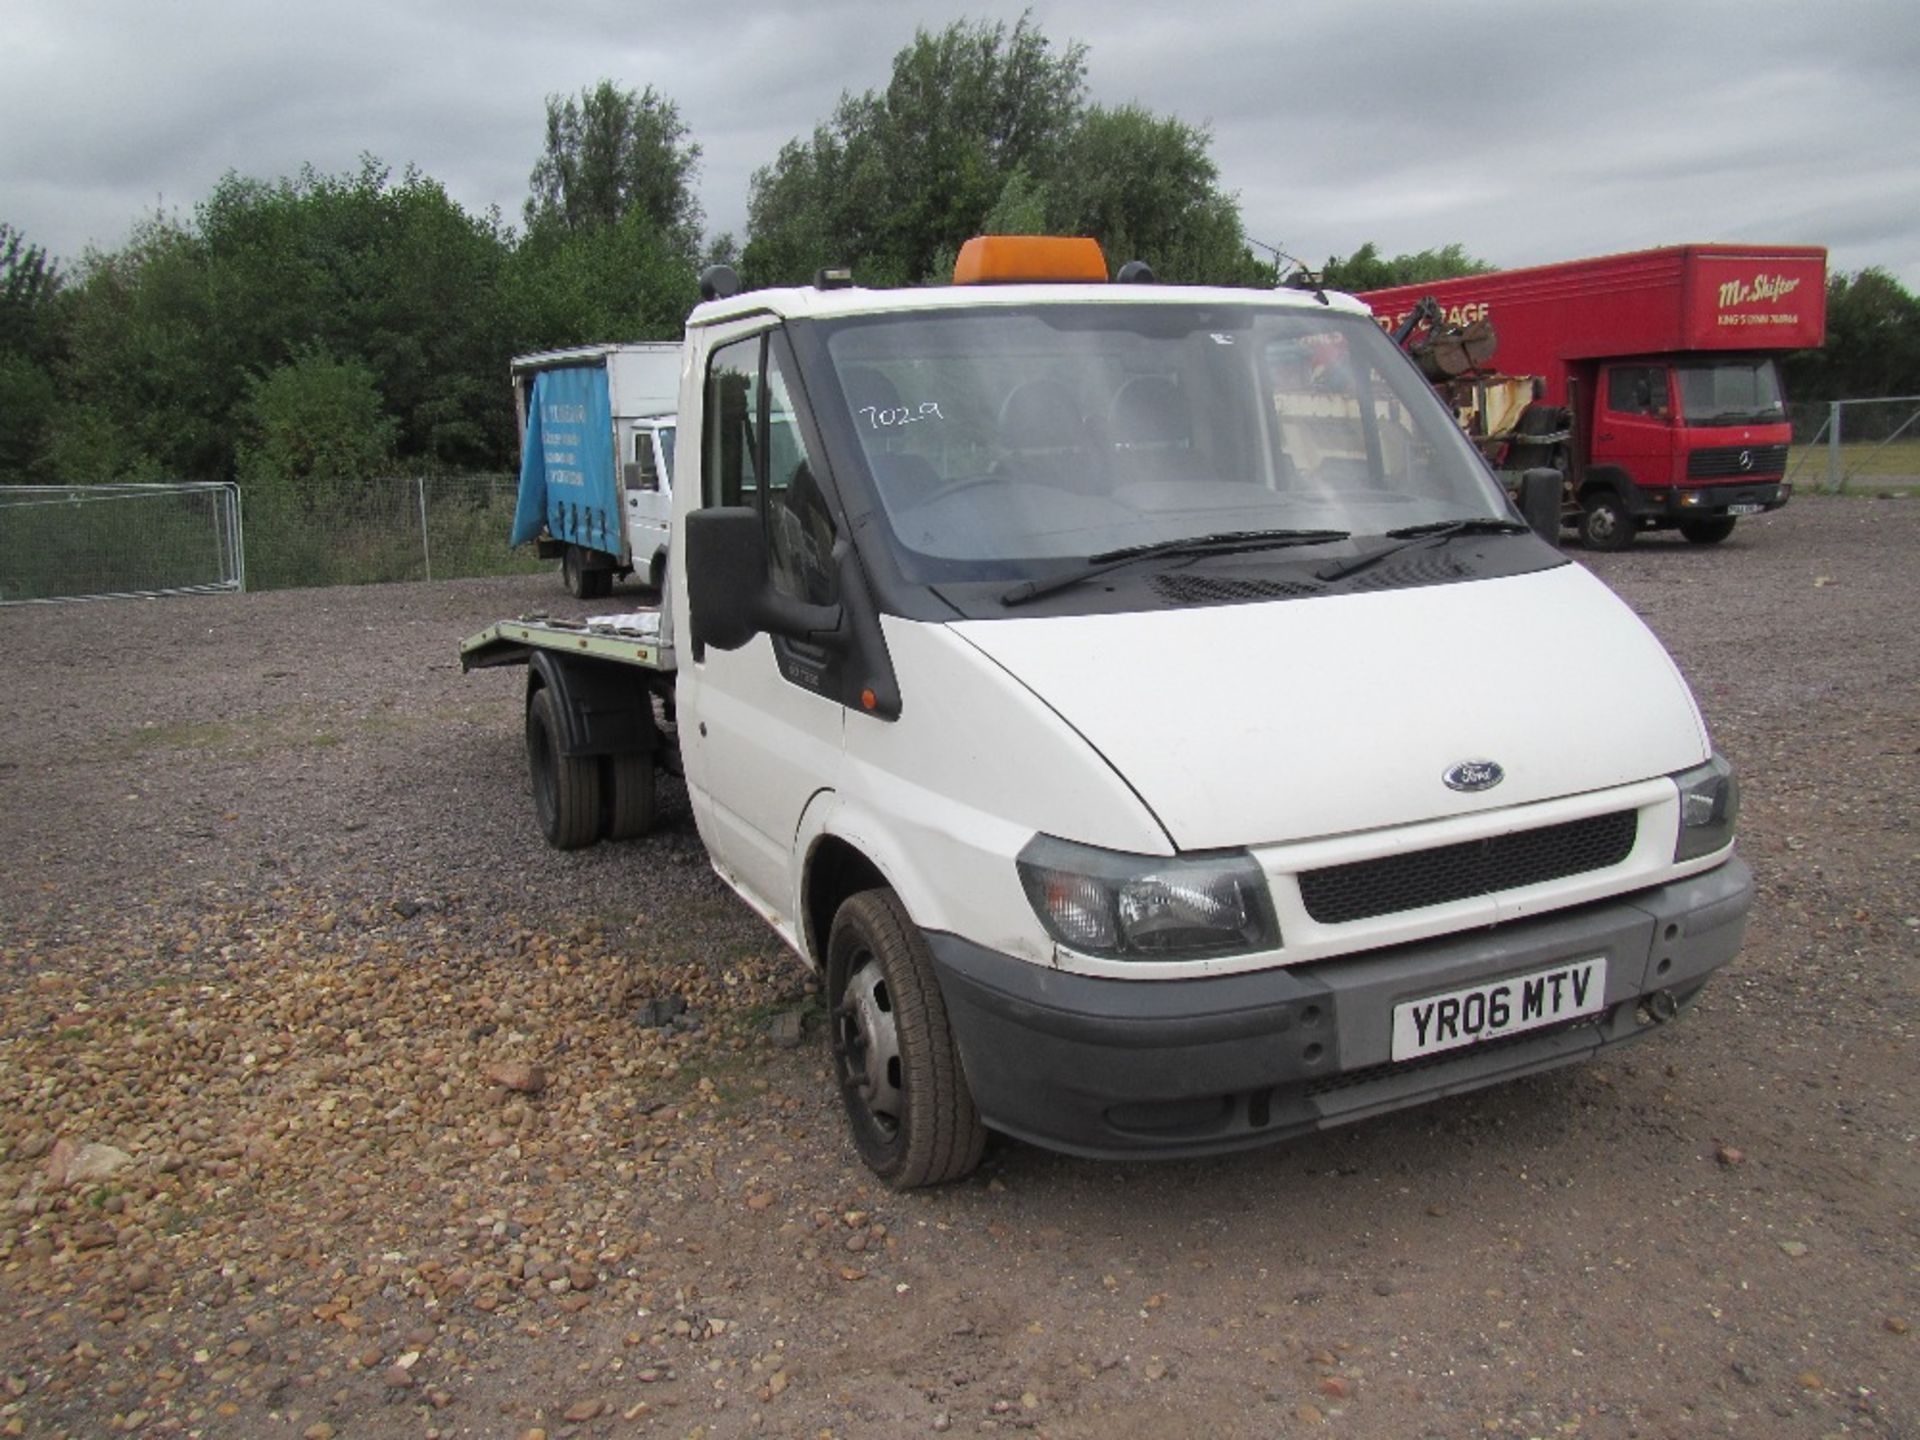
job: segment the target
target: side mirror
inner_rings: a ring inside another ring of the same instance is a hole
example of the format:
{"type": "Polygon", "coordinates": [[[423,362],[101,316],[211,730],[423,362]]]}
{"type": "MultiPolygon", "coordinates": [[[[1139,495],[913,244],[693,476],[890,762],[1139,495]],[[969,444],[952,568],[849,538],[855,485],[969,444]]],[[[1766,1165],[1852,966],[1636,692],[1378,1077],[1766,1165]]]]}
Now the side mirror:
{"type": "Polygon", "coordinates": [[[739,649],[761,632],[813,644],[831,644],[841,627],[843,607],[810,605],[783,594],[773,586],[760,514],[750,507],[721,507],[696,511],[687,516],[685,528],[689,635],[697,660],[705,645],[728,651],[739,649]]]}
{"type": "Polygon", "coordinates": [[[1564,478],[1559,470],[1545,467],[1526,469],[1521,476],[1519,499],[1522,514],[1533,531],[1551,544],[1558,544],[1561,530],[1564,478]]]}

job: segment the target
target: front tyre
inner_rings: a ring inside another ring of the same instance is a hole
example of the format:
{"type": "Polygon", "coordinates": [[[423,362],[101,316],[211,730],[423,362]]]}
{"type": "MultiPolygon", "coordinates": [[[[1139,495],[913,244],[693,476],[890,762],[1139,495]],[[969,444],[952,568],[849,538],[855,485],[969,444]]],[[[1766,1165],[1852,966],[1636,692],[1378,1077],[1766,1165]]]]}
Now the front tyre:
{"type": "Polygon", "coordinates": [[[1580,522],[1580,537],[1586,548],[1597,551],[1621,551],[1632,543],[1636,528],[1634,519],[1618,496],[1608,492],[1598,492],[1588,497],[1583,504],[1580,522]]]}
{"type": "Polygon", "coordinates": [[[986,1133],[970,1096],[924,937],[892,891],[876,888],[845,900],[834,918],[827,952],[827,978],[835,1070],[856,1145],[864,1162],[891,1187],[902,1190],[958,1180],[979,1165],[986,1133]]]}
{"type": "Polygon", "coordinates": [[[1705,546],[1718,544],[1730,537],[1734,530],[1736,522],[1733,517],[1711,517],[1681,521],[1678,527],[1683,537],[1692,544],[1705,546]]]}

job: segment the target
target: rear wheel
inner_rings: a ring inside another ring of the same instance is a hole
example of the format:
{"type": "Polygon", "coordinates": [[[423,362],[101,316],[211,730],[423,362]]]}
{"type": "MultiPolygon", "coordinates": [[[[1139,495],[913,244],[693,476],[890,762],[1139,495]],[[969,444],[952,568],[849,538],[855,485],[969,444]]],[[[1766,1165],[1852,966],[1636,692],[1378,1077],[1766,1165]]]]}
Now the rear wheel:
{"type": "Polygon", "coordinates": [[[1622,501],[1611,492],[1598,492],[1586,498],[1583,504],[1580,526],[1580,537],[1587,548],[1598,551],[1619,551],[1631,544],[1635,533],[1635,522],[1622,501]]]}
{"type": "Polygon", "coordinates": [[[562,577],[564,586],[568,593],[578,599],[593,599],[604,598],[611,592],[613,577],[611,569],[593,565],[588,551],[579,546],[569,544],[562,558],[562,577]]]}
{"type": "Polygon", "coordinates": [[[1679,523],[1680,532],[1688,542],[1698,545],[1715,545],[1727,539],[1734,531],[1736,522],[1733,517],[1711,517],[1691,520],[1684,520],[1679,523]]]}
{"type": "Polygon", "coordinates": [[[533,693],[528,702],[526,726],[527,750],[536,814],[542,832],[549,844],[564,851],[592,845],[600,836],[602,794],[600,769],[597,757],[570,757],[561,752],[564,736],[551,690],[543,686],[533,693]]]}
{"type": "Polygon", "coordinates": [[[843,903],[833,921],[827,956],[828,998],[832,1016],[835,1071],[858,1150],[866,1164],[891,1187],[905,1189],[957,1180],[975,1169],[984,1150],[985,1132],[969,1093],[925,940],[892,891],[880,889],[859,893],[843,903]]]}
{"type": "Polygon", "coordinates": [[[656,815],[656,780],[654,755],[651,751],[637,754],[620,754],[603,758],[601,779],[605,808],[603,835],[610,840],[626,840],[644,835],[652,828],[656,815]]]}

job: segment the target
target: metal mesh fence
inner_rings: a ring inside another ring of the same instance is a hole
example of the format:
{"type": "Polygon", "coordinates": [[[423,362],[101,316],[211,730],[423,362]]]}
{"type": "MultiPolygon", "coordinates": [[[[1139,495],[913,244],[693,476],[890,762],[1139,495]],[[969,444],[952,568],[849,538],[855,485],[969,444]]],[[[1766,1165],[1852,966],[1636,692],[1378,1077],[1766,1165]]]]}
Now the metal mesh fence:
{"type": "Polygon", "coordinates": [[[378,478],[365,482],[348,495],[317,506],[302,498],[263,494],[246,497],[248,587],[264,589],[527,573],[551,568],[527,550],[508,549],[517,483],[511,474],[442,474],[378,478]]]}
{"type": "Polygon", "coordinates": [[[1835,492],[1910,493],[1920,489],[1920,397],[1891,397],[1789,405],[1794,434],[1789,476],[1796,484],[1835,492]]]}
{"type": "Polygon", "coordinates": [[[245,588],[238,488],[228,482],[75,486],[0,486],[0,604],[232,591],[245,588]]]}
{"type": "Polygon", "coordinates": [[[552,568],[526,547],[514,552],[508,546],[518,481],[511,474],[445,474],[374,478],[324,500],[241,491],[233,483],[127,484],[61,487],[0,486],[0,603],[200,593],[530,573],[552,568]]]}

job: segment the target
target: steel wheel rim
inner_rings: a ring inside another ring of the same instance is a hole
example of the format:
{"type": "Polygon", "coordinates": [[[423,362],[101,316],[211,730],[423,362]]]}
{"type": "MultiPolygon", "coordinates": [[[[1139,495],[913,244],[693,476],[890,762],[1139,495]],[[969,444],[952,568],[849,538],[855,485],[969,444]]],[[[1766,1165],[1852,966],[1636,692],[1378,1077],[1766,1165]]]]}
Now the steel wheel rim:
{"type": "Polygon", "coordinates": [[[904,1102],[898,1026],[889,989],[879,960],[871,954],[860,956],[847,980],[840,1009],[842,1031],[844,1080],[851,1094],[857,1096],[865,1113],[878,1133],[889,1140],[898,1133],[904,1102]]]}

